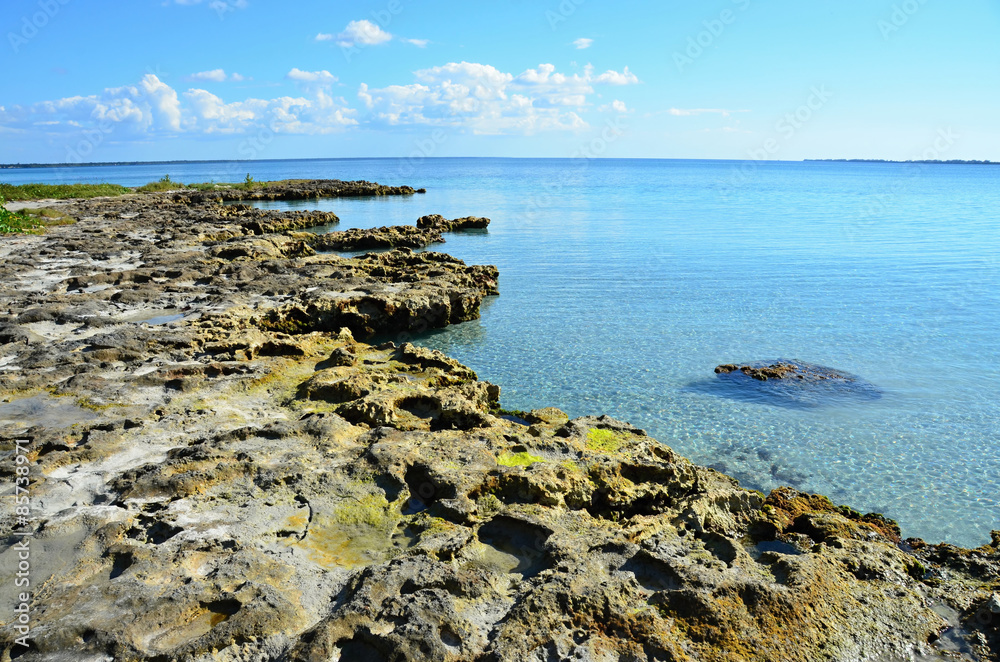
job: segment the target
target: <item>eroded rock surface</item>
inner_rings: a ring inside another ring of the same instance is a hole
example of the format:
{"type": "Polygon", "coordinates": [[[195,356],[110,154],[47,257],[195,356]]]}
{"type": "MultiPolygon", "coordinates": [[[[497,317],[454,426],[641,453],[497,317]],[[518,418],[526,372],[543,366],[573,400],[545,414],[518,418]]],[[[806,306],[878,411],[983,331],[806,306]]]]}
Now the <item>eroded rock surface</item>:
{"type": "Polygon", "coordinates": [[[237,187],[210,191],[186,191],[176,195],[177,199],[197,203],[217,201],[300,200],[327,197],[365,197],[395,195],[409,195],[426,192],[422,189],[416,190],[408,186],[388,186],[366,181],[316,180],[286,180],[278,182],[264,182],[248,188],[237,187]]]}
{"type": "Polygon", "coordinates": [[[428,215],[419,218],[417,222],[417,227],[427,229],[435,229],[442,232],[476,229],[487,229],[491,221],[489,218],[479,217],[472,217],[472,216],[449,220],[440,215],[428,215]]]}
{"type": "MultiPolygon", "coordinates": [[[[637,428],[602,415],[572,419],[552,407],[510,417],[499,410],[499,389],[447,356],[409,343],[409,333],[474,318],[483,297],[497,292],[497,272],[440,254],[397,251],[351,259],[315,253],[296,216],[147,196],[74,204],[81,222],[37,236],[0,239],[0,437],[8,459],[16,439],[28,440],[32,465],[32,648],[18,647],[12,622],[16,538],[0,546],[0,660],[270,660],[996,660],[1000,649],[995,603],[1000,584],[1000,533],[977,551],[901,539],[895,523],[786,488],[765,496],[710,468],[695,466],[637,428]],[[376,346],[363,341],[375,333],[396,335],[376,346]]],[[[2,465],[4,532],[13,529],[13,463],[2,465]]]]}
{"type": "Polygon", "coordinates": [[[327,233],[317,237],[311,245],[318,250],[341,251],[349,251],[391,248],[423,248],[433,243],[444,243],[440,230],[434,229],[424,229],[408,226],[396,226],[367,229],[355,229],[327,233]]]}

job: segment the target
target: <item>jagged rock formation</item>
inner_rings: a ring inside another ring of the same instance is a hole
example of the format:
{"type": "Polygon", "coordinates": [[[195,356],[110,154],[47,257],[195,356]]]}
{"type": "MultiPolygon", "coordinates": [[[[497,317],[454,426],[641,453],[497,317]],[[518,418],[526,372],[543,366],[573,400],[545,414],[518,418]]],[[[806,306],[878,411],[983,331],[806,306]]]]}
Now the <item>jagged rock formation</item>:
{"type": "MultiPolygon", "coordinates": [[[[709,468],[697,467],[631,425],[602,416],[572,419],[551,407],[509,417],[499,410],[499,390],[456,361],[408,342],[411,333],[475,317],[482,298],[497,292],[497,269],[467,265],[446,255],[402,250],[350,259],[315,253],[294,216],[147,197],[75,203],[78,225],[51,229],[45,236],[0,239],[0,440],[8,453],[15,439],[29,439],[33,481],[31,649],[18,647],[12,621],[14,537],[0,545],[0,660],[460,660],[997,660],[1000,653],[1000,533],[977,551],[901,539],[895,524],[787,488],[764,496],[709,468]],[[391,343],[364,343],[374,333],[394,334],[391,343]]],[[[13,465],[0,465],[5,504],[12,502],[13,465]]],[[[12,509],[5,506],[3,527],[13,529],[12,509]]]]}
{"type": "Polygon", "coordinates": [[[423,248],[433,243],[443,243],[444,241],[440,231],[435,229],[422,229],[409,226],[396,226],[367,229],[354,229],[329,233],[317,236],[311,245],[318,250],[339,251],[350,251],[392,248],[408,248],[412,249],[423,248]]]}
{"type": "Polygon", "coordinates": [[[435,229],[442,232],[446,232],[473,229],[487,229],[491,221],[489,218],[479,217],[465,217],[452,220],[448,220],[440,215],[429,215],[418,218],[417,227],[425,229],[435,229]]]}

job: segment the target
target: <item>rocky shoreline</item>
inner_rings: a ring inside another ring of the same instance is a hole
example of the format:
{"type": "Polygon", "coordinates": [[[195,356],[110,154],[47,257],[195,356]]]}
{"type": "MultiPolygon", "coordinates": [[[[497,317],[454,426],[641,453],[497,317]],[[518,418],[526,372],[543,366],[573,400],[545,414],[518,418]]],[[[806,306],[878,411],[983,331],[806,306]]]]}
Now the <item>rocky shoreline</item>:
{"type": "Polygon", "coordinates": [[[218,201],[412,194],[414,189],[361,182],[296,182],[245,192],[169,192],[67,202],[59,208],[78,221],[36,236],[0,236],[0,428],[4,531],[18,529],[14,508],[15,450],[19,439],[30,449],[31,647],[18,645],[15,535],[0,545],[0,660],[295,661],[342,660],[999,660],[1000,652],[1000,532],[975,551],[901,537],[895,523],[787,488],[763,495],[712,469],[696,466],[628,424],[602,416],[571,419],[555,408],[507,414],[500,407],[500,390],[454,360],[409,343],[414,334],[476,318],[483,298],[500,293],[496,267],[468,265],[444,253],[411,251],[443,240],[449,231],[486,228],[489,219],[423,217],[413,226],[315,235],[305,229],[339,222],[330,213],[265,211],[218,201]],[[386,250],[349,258],[326,251],[386,250]]]}

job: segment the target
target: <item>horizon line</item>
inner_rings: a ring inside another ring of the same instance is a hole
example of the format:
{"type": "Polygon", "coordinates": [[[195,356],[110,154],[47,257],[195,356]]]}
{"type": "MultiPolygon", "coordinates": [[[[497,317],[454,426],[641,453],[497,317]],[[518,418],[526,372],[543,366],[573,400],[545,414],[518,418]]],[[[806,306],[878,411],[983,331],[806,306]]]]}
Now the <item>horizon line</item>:
{"type": "MultiPolygon", "coordinates": [[[[119,166],[168,165],[221,163],[239,163],[244,164],[307,161],[403,160],[413,158],[406,156],[375,156],[371,157],[305,157],[270,159],[181,159],[146,161],[114,161],[71,163],[0,163],[0,170],[56,168],[79,168],[119,166]]],[[[832,162],[845,163],[934,164],[967,164],[1000,165],[998,161],[967,159],[912,160],[902,160],[871,158],[806,158],[794,160],[788,159],[758,159],[658,157],[582,157],[588,160],[613,161],[617,160],[731,162],[778,163],[832,162]]],[[[444,156],[440,157],[422,156],[421,161],[436,160],[483,159],[526,160],[561,160],[570,161],[581,157],[530,157],[504,156],[444,156]]]]}

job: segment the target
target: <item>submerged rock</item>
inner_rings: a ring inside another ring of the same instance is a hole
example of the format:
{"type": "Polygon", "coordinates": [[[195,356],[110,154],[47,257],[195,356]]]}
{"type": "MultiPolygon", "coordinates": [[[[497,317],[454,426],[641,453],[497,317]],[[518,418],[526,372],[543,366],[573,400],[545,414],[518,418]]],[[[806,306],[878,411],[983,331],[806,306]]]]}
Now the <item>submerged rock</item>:
{"type": "Polygon", "coordinates": [[[850,373],[827,367],[794,360],[780,359],[776,361],[763,361],[744,364],[723,364],[715,368],[717,380],[705,388],[715,394],[738,399],[747,399],[787,406],[818,406],[855,401],[868,401],[881,398],[882,392],[878,387],[850,373]]]}

